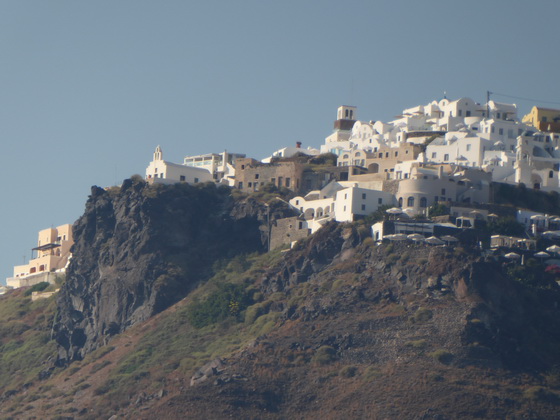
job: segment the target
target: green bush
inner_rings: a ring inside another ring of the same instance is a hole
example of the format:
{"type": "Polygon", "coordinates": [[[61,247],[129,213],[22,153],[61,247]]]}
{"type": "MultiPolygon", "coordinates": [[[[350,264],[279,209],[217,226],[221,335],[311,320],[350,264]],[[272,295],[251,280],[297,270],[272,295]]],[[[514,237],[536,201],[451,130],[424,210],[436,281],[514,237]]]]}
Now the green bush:
{"type": "Polygon", "coordinates": [[[430,309],[424,308],[419,308],[414,315],[412,319],[414,323],[424,323],[428,321],[433,318],[433,313],[430,309]]]}
{"type": "Polygon", "coordinates": [[[200,328],[212,324],[229,317],[236,317],[252,303],[252,299],[245,286],[241,284],[234,284],[228,283],[219,285],[217,290],[210,294],[207,299],[201,302],[194,302],[189,308],[187,314],[189,320],[195,328],[200,328]]]}
{"type": "Polygon", "coordinates": [[[429,356],[433,358],[435,360],[443,364],[450,364],[453,359],[453,354],[443,349],[439,349],[429,354],[429,356]]]}
{"type": "Polygon", "coordinates": [[[382,376],[382,372],[375,366],[371,365],[373,366],[368,366],[364,371],[362,375],[361,375],[364,381],[369,382],[370,382],[382,376]]]}
{"type": "Polygon", "coordinates": [[[527,399],[535,401],[543,401],[547,402],[558,403],[560,397],[555,393],[541,386],[533,386],[523,391],[523,396],[527,399]]]}
{"type": "Polygon", "coordinates": [[[330,346],[325,345],[318,348],[311,361],[317,364],[324,365],[330,363],[335,360],[336,352],[334,348],[330,346]]]}
{"type": "Polygon", "coordinates": [[[250,325],[254,323],[256,319],[268,312],[268,310],[272,302],[270,301],[266,301],[264,302],[258,303],[248,307],[245,313],[245,323],[250,325]]]}
{"type": "Polygon", "coordinates": [[[350,378],[355,376],[357,372],[357,367],[353,366],[345,366],[340,370],[339,375],[346,378],[350,378]]]}
{"type": "Polygon", "coordinates": [[[439,203],[435,203],[435,204],[428,208],[428,215],[431,217],[442,216],[451,214],[450,213],[450,209],[446,205],[439,203]]]}
{"type": "Polygon", "coordinates": [[[38,292],[43,291],[51,284],[48,282],[40,282],[30,287],[24,294],[26,296],[30,296],[33,292],[38,291],[38,292]]]}

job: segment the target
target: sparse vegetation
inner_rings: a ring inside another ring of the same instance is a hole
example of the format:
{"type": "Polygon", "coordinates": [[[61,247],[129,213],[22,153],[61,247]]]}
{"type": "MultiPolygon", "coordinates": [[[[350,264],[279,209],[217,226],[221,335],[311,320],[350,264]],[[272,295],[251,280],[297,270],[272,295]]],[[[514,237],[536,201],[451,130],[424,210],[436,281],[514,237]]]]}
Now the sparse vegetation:
{"type": "Polygon", "coordinates": [[[433,315],[433,313],[430,309],[426,308],[419,308],[414,315],[412,319],[413,322],[418,323],[424,323],[432,319],[433,315]]]}
{"type": "Polygon", "coordinates": [[[427,340],[425,339],[421,339],[412,341],[406,343],[407,347],[410,347],[418,350],[422,350],[426,348],[428,344],[427,340]]]}
{"type": "Polygon", "coordinates": [[[358,368],[355,366],[345,366],[340,370],[339,374],[341,377],[348,378],[354,377],[358,371],[358,368]]]}
{"type": "Polygon", "coordinates": [[[318,348],[313,357],[312,362],[317,364],[322,365],[328,364],[334,361],[336,357],[336,350],[331,346],[326,346],[326,345],[318,348]]]}
{"type": "Polygon", "coordinates": [[[31,296],[32,293],[37,291],[38,292],[44,291],[48,286],[49,288],[50,283],[46,282],[40,282],[36,284],[27,289],[24,294],[26,296],[31,296]]]}
{"type": "Polygon", "coordinates": [[[433,358],[435,360],[443,364],[448,364],[452,362],[453,358],[453,354],[448,351],[444,349],[439,349],[431,353],[429,353],[429,356],[433,358]]]}

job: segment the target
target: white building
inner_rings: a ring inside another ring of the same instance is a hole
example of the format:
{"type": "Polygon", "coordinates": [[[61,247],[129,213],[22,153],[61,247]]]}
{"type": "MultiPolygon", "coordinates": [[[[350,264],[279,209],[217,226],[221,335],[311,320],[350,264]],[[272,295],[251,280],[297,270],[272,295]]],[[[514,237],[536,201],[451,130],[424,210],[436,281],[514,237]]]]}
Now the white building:
{"type": "Polygon", "coordinates": [[[224,182],[233,187],[235,183],[235,164],[237,159],[241,159],[246,157],[246,154],[231,153],[225,152],[218,154],[212,153],[194,156],[188,156],[184,158],[184,165],[191,167],[208,170],[212,174],[213,178],[216,182],[224,182]]]}
{"type": "Polygon", "coordinates": [[[146,181],[156,183],[171,184],[179,182],[184,182],[192,184],[203,182],[213,181],[213,177],[209,170],[171,163],[163,160],[163,155],[161,147],[158,145],[155,150],[152,161],[148,166],[146,170],[146,181]]]}
{"type": "Polygon", "coordinates": [[[309,156],[316,156],[320,154],[320,150],[311,147],[303,148],[301,147],[302,143],[297,141],[295,147],[287,147],[280,149],[276,151],[270,156],[261,160],[261,162],[265,163],[269,163],[275,158],[288,158],[296,155],[297,154],[301,154],[309,156]]]}
{"type": "Polygon", "coordinates": [[[300,196],[292,198],[289,203],[303,214],[308,223],[312,233],[317,230],[330,220],[335,220],[339,222],[345,222],[354,221],[357,216],[366,216],[377,210],[381,205],[393,205],[396,203],[394,195],[388,192],[377,190],[359,187],[357,183],[345,182],[332,182],[320,191],[312,191],[304,197],[300,196]]]}

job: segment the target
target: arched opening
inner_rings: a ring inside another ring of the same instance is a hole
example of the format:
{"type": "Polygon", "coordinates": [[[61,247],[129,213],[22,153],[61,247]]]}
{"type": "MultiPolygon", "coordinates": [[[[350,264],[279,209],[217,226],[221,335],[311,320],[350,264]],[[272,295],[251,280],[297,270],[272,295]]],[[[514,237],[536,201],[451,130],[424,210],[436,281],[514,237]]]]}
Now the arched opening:
{"type": "Polygon", "coordinates": [[[420,200],[420,207],[424,208],[427,207],[427,199],[426,197],[422,197],[420,200]]]}
{"type": "Polygon", "coordinates": [[[413,198],[412,196],[408,198],[407,203],[407,207],[414,207],[414,196],[413,198]]]}
{"type": "Polygon", "coordinates": [[[373,163],[368,166],[368,171],[371,173],[378,173],[379,171],[379,164],[375,163],[373,163]]]}
{"type": "Polygon", "coordinates": [[[35,273],[36,271],[36,267],[31,267],[30,272],[31,273],[35,273]]]}
{"type": "Polygon", "coordinates": [[[398,201],[398,206],[402,208],[403,204],[403,199],[401,196],[398,201]]]}

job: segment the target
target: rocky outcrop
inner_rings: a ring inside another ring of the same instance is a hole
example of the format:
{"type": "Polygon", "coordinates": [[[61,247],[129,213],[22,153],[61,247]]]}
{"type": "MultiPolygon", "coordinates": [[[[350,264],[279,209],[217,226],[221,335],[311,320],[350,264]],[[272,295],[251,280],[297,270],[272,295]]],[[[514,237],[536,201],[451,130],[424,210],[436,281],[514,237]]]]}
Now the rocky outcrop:
{"type": "Polygon", "coordinates": [[[211,184],[199,186],[180,184],[168,186],[147,184],[142,181],[125,180],[120,189],[109,190],[93,187],[84,214],[73,226],[75,242],[72,259],[67,272],[67,279],[59,294],[55,337],[59,345],[59,364],[80,358],[106,341],[108,337],[121,332],[163,310],[183,297],[198,283],[212,275],[212,266],[217,260],[226,259],[238,254],[265,250],[269,223],[269,218],[292,216],[291,211],[279,201],[269,208],[251,198],[233,199],[229,188],[211,184]]]}

